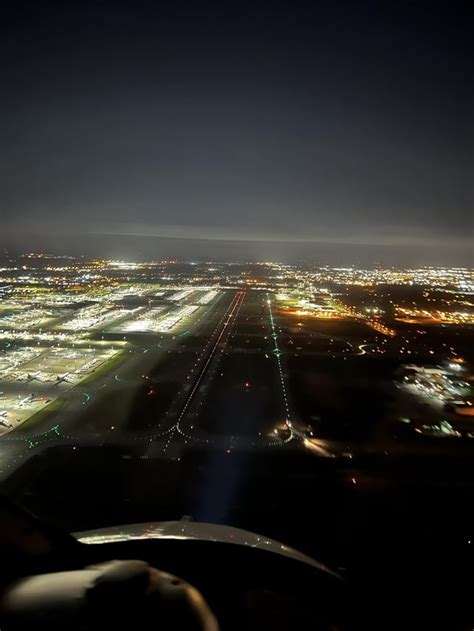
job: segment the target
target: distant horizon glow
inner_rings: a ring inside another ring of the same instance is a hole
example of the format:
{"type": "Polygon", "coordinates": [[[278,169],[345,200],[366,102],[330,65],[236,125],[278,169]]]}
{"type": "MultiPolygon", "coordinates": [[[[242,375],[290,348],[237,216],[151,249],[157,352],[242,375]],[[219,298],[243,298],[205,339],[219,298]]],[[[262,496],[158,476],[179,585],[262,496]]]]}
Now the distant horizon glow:
{"type": "Polygon", "coordinates": [[[469,264],[473,259],[474,214],[472,114],[474,110],[473,41],[468,16],[457,6],[413,2],[392,7],[381,3],[305,3],[297,10],[283,2],[270,6],[200,2],[192,12],[175,3],[91,3],[72,4],[49,0],[8,5],[2,27],[0,54],[9,61],[2,76],[0,115],[3,125],[0,179],[1,248],[22,250],[43,248],[117,258],[184,257],[309,259],[343,264],[367,261],[402,264],[469,264]]]}

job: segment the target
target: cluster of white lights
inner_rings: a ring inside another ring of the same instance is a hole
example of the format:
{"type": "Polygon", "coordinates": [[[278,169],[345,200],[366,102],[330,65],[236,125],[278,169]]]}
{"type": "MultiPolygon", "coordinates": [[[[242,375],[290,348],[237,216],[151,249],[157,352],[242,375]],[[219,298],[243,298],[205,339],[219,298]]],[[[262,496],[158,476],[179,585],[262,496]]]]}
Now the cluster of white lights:
{"type": "Polygon", "coordinates": [[[172,295],[169,299],[169,300],[178,302],[183,300],[188,297],[191,293],[193,293],[194,289],[190,288],[192,289],[185,289],[178,292],[172,295]]]}
{"type": "Polygon", "coordinates": [[[196,304],[201,305],[206,305],[210,303],[216,297],[219,292],[216,290],[211,290],[207,292],[197,300],[196,304]]]}
{"type": "Polygon", "coordinates": [[[182,321],[194,313],[199,307],[194,305],[186,305],[166,315],[166,316],[159,324],[157,331],[160,332],[168,332],[176,326],[182,321]]]}
{"type": "Polygon", "coordinates": [[[94,305],[81,309],[74,318],[65,322],[61,326],[61,328],[74,331],[90,329],[99,325],[104,326],[117,319],[133,313],[134,309],[119,309],[107,305],[95,304],[94,305]]]}

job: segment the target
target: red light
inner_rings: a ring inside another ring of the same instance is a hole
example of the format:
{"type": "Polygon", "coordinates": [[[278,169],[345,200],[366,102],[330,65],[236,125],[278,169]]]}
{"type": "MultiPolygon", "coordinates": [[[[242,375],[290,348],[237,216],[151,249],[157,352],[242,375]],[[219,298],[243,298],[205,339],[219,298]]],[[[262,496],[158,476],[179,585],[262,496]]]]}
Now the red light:
{"type": "Polygon", "coordinates": [[[250,383],[248,382],[246,382],[245,385],[246,388],[249,388],[250,387],[250,383]]]}

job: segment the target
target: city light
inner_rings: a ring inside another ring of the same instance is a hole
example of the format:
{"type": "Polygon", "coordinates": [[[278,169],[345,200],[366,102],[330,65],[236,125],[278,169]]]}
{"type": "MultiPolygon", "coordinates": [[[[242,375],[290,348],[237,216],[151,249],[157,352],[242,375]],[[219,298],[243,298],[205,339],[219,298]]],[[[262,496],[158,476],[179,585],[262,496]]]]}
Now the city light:
{"type": "MultiPolygon", "coordinates": [[[[78,384],[107,373],[110,367],[161,346],[164,335],[171,340],[189,335],[194,322],[201,321],[227,292],[250,290],[260,292],[268,315],[273,349],[265,348],[264,359],[275,358],[286,421],[278,432],[279,440],[290,429],[290,436],[298,436],[298,426],[290,418],[290,398],[283,366],[285,355],[314,352],[311,340],[313,327],[320,327],[315,339],[326,340],[322,348],[328,359],[347,361],[354,357],[362,361],[389,355],[399,362],[435,356],[445,361],[434,368],[420,364],[409,364],[402,381],[407,391],[441,409],[449,404],[457,417],[471,415],[470,387],[465,380],[466,365],[452,347],[439,349],[424,339],[432,326],[466,327],[474,323],[474,273],[466,268],[373,269],[283,264],[269,261],[255,264],[225,263],[176,265],[176,260],[141,262],[76,259],[72,257],[55,258],[31,253],[4,266],[0,271],[0,433],[10,431],[32,415],[73,391],[78,384]],[[278,321],[283,321],[308,340],[304,346],[283,334],[278,321]],[[349,338],[325,333],[325,327],[351,327],[360,337],[349,338]],[[393,291],[396,286],[410,288],[410,301],[402,291],[393,291]]],[[[230,334],[235,321],[228,317],[222,320],[222,333],[230,334]]],[[[312,448],[322,450],[311,433],[312,448]]],[[[413,422],[409,424],[423,432],[427,429],[413,422]]],[[[121,377],[115,373],[115,383],[121,383],[121,377]]],[[[248,379],[244,389],[251,389],[248,379]]],[[[89,402],[81,396],[82,405],[89,402]]]]}

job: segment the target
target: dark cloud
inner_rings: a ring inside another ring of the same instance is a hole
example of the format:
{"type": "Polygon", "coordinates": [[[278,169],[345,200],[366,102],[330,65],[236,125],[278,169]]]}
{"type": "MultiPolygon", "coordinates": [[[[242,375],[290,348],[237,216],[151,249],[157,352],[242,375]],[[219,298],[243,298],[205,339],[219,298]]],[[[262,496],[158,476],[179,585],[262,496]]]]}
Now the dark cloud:
{"type": "Polygon", "coordinates": [[[21,242],[21,235],[35,234],[40,245],[55,233],[76,236],[75,248],[88,247],[88,233],[136,237],[140,234],[193,239],[346,243],[459,248],[465,258],[472,235],[473,187],[473,88],[472,46],[462,5],[417,3],[302,3],[240,4],[134,2],[19,3],[11,8],[0,34],[2,65],[0,204],[4,244],[21,242]]]}

